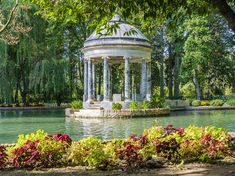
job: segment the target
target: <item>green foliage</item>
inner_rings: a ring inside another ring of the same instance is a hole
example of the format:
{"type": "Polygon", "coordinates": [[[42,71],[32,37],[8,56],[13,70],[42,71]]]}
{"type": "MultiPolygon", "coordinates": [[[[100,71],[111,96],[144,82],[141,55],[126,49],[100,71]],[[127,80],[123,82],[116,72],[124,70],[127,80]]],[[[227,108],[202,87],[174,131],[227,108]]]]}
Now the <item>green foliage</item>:
{"type": "Polygon", "coordinates": [[[153,108],[163,108],[165,103],[165,98],[157,95],[153,95],[150,102],[150,107],[153,108]]]}
{"type": "Polygon", "coordinates": [[[142,102],[144,103],[141,103],[140,107],[145,110],[150,108],[150,102],[146,101],[142,102]]]}
{"type": "Polygon", "coordinates": [[[210,105],[213,106],[222,106],[224,103],[224,101],[219,99],[214,100],[210,101],[210,105]]]}
{"type": "Polygon", "coordinates": [[[109,154],[105,153],[104,148],[105,146],[101,140],[93,137],[88,137],[72,144],[68,152],[68,159],[73,165],[92,166],[98,167],[103,164],[111,157],[109,154]]]}
{"type": "Polygon", "coordinates": [[[235,99],[229,99],[229,101],[228,99],[226,103],[231,106],[235,106],[235,99]]]}
{"type": "Polygon", "coordinates": [[[228,147],[230,144],[230,137],[228,133],[225,129],[219,128],[212,126],[208,126],[204,128],[202,128],[194,126],[190,126],[186,128],[185,129],[185,135],[181,144],[180,154],[181,154],[183,158],[192,159],[190,160],[197,159],[203,161],[210,161],[213,159],[218,159],[225,156],[228,151],[228,147]]]}
{"type": "Polygon", "coordinates": [[[181,87],[180,91],[182,96],[187,97],[195,97],[196,96],[195,91],[195,85],[191,82],[187,82],[186,84],[181,87]]]}
{"type": "Polygon", "coordinates": [[[203,99],[200,103],[201,106],[210,106],[210,101],[204,100],[203,99]]]}
{"type": "Polygon", "coordinates": [[[191,104],[193,105],[191,106],[201,106],[201,101],[199,100],[193,100],[191,104]]]}
{"type": "Polygon", "coordinates": [[[138,102],[133,101],[129,104],[129,108],[133,110],[139,109],[139,105],[138,102]]]}
{"type": "Polygon", "coordinates": [[[68,148],[71,144],[71,140],[68,135],[57,134],[53,136],[48,134],[42,130],[39,130],[34,133],[29,134],[25,135],[19,135],[17,142],[15,146],[9,147],[8,146],[7,151],[9,158],[10,162],[12,162],[12,165],[16,167],[49,167],[58,166],[65,163],[64,157],[68,148]]]}
{"type": "Polygon", "coordinates": [[[74,109],[82,109],[83,108],[83,104],[82,101],[78,100],[80,101],[76,100],[74,102],[73,100],[70,104],[70,106],[74,109]]]}
{"type": "MultiPolygon", "coordinates": [[[[152,158],[160,157],[164,157],[166,160],[179,162],[183,160],[192,161],[199,161],[208,162],[227,157],[234,157],[235,142],[225,129],[212,126],[200,127],[194,126],[192,125],[184,129],[182,128],[176,128],[171,125],[169,125],[164,128],[160,126],[155,126],[145,130],[141,136],[132,135],[126,139],[114,139],[109,141],[105,141],[92,137],[88,137],[72,143],[72,141],[67,134],[63,134],[49,135],[41,130],[31,134],[25,135],[20,135],[18,140],[15,146],[11,147],[11,152],[8,156],[4,147],[0,147],[0,153],[2,153],[2,157],[0,157],[0,168],[4,168],[8,162],[12,167],[28,167],[32,168],[37,167],[57,167],[62,165],[79,166],[91,166],[104,169],[115,168],[120,168],[126,171],[138,167],[145,167],[148,160],[152,158]]],[[[7,150],[9,151],[9,146],[7,150]]]]}
{"type": "Polygon", "coordinates": [[[112,103],[112,110],[121,110],[122,108],[122,104],[118,103],[112,103]]]}

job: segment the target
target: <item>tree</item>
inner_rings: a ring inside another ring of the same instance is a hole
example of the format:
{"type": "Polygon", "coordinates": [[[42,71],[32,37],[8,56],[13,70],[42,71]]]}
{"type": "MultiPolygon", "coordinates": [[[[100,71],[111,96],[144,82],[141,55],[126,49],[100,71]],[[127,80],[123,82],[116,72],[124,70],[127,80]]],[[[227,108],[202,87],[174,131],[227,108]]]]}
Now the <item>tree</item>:
{"type": "Polygon", "coordinates": [[[184,54],[181,73],[182,79],[184,84],[190,81],[194,83],[197,95],[197,99],[201,99],[203,95],[209,97],[213,95],[222,95],[224,90],[225,86],[230,86],[234,79],[231,75],[234,75],[233,62],[227,57],[233,52],[234,40],[234,35],[229,32],[223,19],[219,16],[214,14],[206,17],[196,16],[191,19],[186,20],[185,25],[186,32],[187,38],[185,42],[184,49],[184,54]]]}
{"type": "MultiPolygon", "coordinates": [[[[158,19],[158,23],[163,23],[167,19],[172,18],[176,20],[174,21],[180,20],[181,16],[197,14],[201,15],[204,14],[208,14],[216,10],[220,12],[224,17],[227,21],[232,30],[235,32],[235,14],[234,10],[235,6],[235,0],[178,0],[174,1],[156,0],[155,1],[151,0],[138,0],[134,1],[130,0],[122,1],[124,0],[111,0],[107,1],[99,0],[89,0],[83,1],[79,0],[75,1],[67,1],[55,0],[51,1],[45,0],[31,0],[31,2],[39,5],[41,9],[41,13],[48,18],[58,21],[63,21],[67,23],[81,23],[84,17],[93,19],[91,25],[95,25],[100,24],[98,28],[105,24],[110,17],[114,14],[118,6],[124,18],[130,17],[137,14],[142,13],[145,20],[148,19],[158,19]]],[[[175,25],[174,23],[171,25],[175,25]]]]}
{"type": "MultiPolygon", "coordinates": [[[[4,29],[5,31],[10,24],[12,20],[14,15],[15,15],[15,12],[19,4],[19,0],[16,0],[14,7],[11,9],[9,16],[6,22],[4,23],[6,24],[3,24],[1,23],[2,19],[0,19],[1,20],[0,23],[0,34],[4,32],[4,29]]],[[[3,14],[0,14],[1,17],[3,14]]],[[[0,0],[0,2],[1,4],[1,0],[0,0]]]]}

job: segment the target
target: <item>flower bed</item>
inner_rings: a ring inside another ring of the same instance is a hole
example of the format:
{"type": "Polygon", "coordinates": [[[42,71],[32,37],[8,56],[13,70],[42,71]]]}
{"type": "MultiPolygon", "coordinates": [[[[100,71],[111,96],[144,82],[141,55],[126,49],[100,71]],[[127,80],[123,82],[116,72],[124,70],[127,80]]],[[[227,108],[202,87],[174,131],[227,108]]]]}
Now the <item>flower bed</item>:
{"type": "Polygon", "coordinates": [[[13,146],[0,146],[0,169],[12,167],[17,168],[55,167],[68,166],[91,166],[104,169],[119,168],[126,170],[142,167],[148,167],[148,165],[155,166],[159,158],[164,158],[164,162],[170,161],[173,162],[190,161],[211,162],[230,157],[235,158],[235,138],[231,137],[225,129],[213,127],[214,126],[202,127],[190,126],[184,129],[182,128],[175,128],[171,125],[164,128],[158,126],[146,129],[141,136],[133,135],[126,139],[115,139],[108,141],[103,141],[97,138],[92,137],[88,137],[78,141],[72,141],[67,134],[62,134],[50,135],[41,130],[31,134],[25,135],[19,135],[17,143],[13,146]],[[151,163],[155,160],[155,164],[151,163]]]}

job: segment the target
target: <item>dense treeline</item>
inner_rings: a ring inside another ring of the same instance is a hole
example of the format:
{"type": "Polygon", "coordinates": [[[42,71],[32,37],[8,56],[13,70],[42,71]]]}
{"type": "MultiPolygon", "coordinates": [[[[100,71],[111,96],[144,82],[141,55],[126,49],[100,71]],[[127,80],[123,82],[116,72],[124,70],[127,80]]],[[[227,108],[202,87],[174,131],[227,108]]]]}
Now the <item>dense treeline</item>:
{"type": "MultiPolygon", "coordinates": [[[[83,66],[81,49],[85,40],[92,32],[97,24],[89,25],[94,22],[90,18],[84,17],[79,22],[75,21],[66,21],[59,19],[49,20],[44,17],[35,14],[40,8],[33,4],[19,6],[10,25],[4,33],[0,33],[0,103],[11,103],[50,102],[56,102],[58,105],[63,102],[69,102],[73,99],[82,99],[83,91],[83,66]]],[[[142,18],[142,13],[134,14],[125,20],[131,23],[142,29],[151,41],[153,45],[152,64],[152,83],[153,91],[157,91],[161,95],[172,99],[177,98],[188,97],[200,99],[208,99],[220,95],[227,95],[235,93],[235,36],[233,31],[229,28],[226,19],[214,11],[208,14],[185,15],[175,21],[172,17],[164,20],[160,23],[155,23],[156,21],[142,18]]],[[[0,17],[0,21],[4,24],[12,3],[3,1],[2,10],[0,17]]],[[[114,68],[113,78],[123,78],[122,66],[114,68]]],[[[102,79],[102,71],[98,66],[98,77],[97,82],[100,83],[102,79]]],[[[114,84],[113,91],[122,91],[121,84],[114,84]]],[[[101,90],[101,83],[97,88],[99,93],[101,90]]]]}

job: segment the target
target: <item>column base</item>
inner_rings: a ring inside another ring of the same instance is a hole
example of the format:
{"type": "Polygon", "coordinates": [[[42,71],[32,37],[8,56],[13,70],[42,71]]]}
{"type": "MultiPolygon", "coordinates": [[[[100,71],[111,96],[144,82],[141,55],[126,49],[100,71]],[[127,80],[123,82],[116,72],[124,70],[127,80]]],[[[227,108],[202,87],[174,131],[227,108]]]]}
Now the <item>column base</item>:
{"type": "Polygon", "coordinates": [[[123,109],[130,109],[129,106],[132,101],[130,100],[125,100],[123,104],[123,109]]]}
{"type": "Polygon", "coordinates": [[[151,101],[151,94],[146,94],[146,99],[147,101],[151,101]]]}
{"type": "Polygon", "coordinates": [[[101,107],[106,110],[111,110],[112,108],[112,102],[111,102],[107,100],[103,100],[101,103],[101,107]]]}

